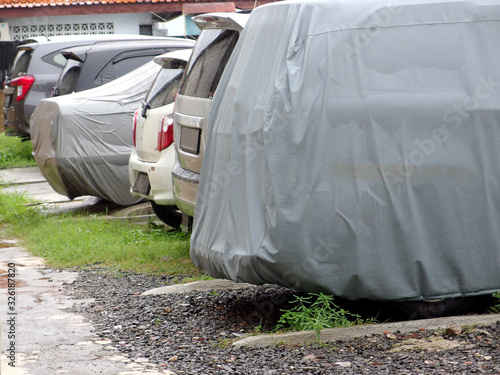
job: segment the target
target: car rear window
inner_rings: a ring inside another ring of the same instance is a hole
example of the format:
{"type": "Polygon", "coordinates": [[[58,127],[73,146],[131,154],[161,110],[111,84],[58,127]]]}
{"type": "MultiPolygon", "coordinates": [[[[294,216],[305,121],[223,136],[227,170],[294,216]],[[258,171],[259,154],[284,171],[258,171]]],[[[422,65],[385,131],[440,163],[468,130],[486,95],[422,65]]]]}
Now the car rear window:
{"type": "Polygon", "coordinates": [[[125,58],[115,59],[107,64],[101,71],[94,80],[94,84],[101,85],[112,81],[150,61],[156,56],[166,51],[161,50],[154,53],[148,51],[144,51],[141,55],[137,56],[133,56],[125,58]]]}
{"type": "Polygon", "coordinates": [[[65,66],[67,60],[63,55],[61,52],[63,50],[58,50],[46,55],[41,58],[42,60],[43,61],[49,64],[57,67],[62,68],[65,66]]]}
{"type": "Polygon", "coordinates": [[[169,104],[175,101],[175,97],[177,93],[184,69],[161,69],[150,90],[148,93],[146,100],[150,107],[151,108],[158,108],[169,104]]]}
{"type": "Polygon", "coordinates": [[[55,91],[54,96],[62,95],[66,95],[72,93],[76,91],[76,87],[81,71],[81,63],[73,60],[68,60],[67,65],[63,73],[58,86],[55,91]]]}
{"type": "Polygon", "coordinates": [[[11,77],[15,78],[21,75],[22,75],[26,74],[31,60],[32,54],[32,50],[21,50],[23,51],[19,51],[13,63],[13,65],[11,71],[11,77]]]}
{"type": "Polygon", "coordinates": [[[239,36],[239,32],[234,30],[206,29],[200,35],[194,48],[190,63],[185,77],[181,85],[180,94],[188,96],[203,98],[211,98],[217,87],[223,71],[235,46],[239,36]]]}

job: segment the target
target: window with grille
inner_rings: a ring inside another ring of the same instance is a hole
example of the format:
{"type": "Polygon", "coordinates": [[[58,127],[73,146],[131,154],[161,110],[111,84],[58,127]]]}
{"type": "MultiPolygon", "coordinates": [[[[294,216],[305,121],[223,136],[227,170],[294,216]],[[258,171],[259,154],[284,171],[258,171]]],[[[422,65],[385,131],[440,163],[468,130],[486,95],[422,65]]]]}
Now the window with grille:
{"type": "Polygon", "coordinates": [[[114,34],[114,23],[79,23],[77,24],[61,24],[41,25],[19,26],[12,26],[10,29],[12,39],[17,40],[21,40],[38,36],[44,36],[75,35],[106,34],[114,34]]]}

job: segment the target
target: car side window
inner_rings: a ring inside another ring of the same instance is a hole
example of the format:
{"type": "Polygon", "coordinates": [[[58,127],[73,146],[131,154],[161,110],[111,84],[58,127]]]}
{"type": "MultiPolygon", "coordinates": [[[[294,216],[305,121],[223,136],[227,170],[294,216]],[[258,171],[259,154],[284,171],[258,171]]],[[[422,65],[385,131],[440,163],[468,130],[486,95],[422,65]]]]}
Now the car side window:
{"type": "Polygon", "coordinates": [[[64,67],[66,63],[66,59],[61,52],[61,50],[58,50],[44,56],[41,59],[45,62],[49,64],[57,67],[62,68],[64,67]]]}
{"type": "Polygon", "coordinates": [[[208,30],[203,32],[198,41],[193,52],[189,69],[182,83],[180,90],[180,94],[188,96],[203,98],[211,98],[217,87],[221,76],[239,37],[239,32],[232,30],[208,30]]]}
{"type": "Polygon", "coordinates": [[[179,87],[183,72],[183,69],[161,69],[147,96],[146,100],[151,108],[156,108],[164,106],[174,102],[179,87]]]}
{"type": "Polygon", "coordinates": [[[20,75],[26,74],[31,60],[32,52],[30,51],[25,51],[18,53],[18,54],[14,63],[12,69],[11,73],[11,77],[15,78],[19,76],[20,75]]]}
{"type": "Polygon", "coordinates": [[[76,85],[78,81],[81,71],[81,67],[77,65],[72,67],[66,71],[61,80],[56,92],[54,96],[70,94],[75,91],[76,85]]]}
{"type": "Polygon", "coordinates": [[[101,85],[110,82],[119,77],[148,62],[152,60],[153,57],[148,55],[149,56],[140,56],[124,59],[117,62],[108,64],[97,76],[94,81],[96,84],[101,85]]]}

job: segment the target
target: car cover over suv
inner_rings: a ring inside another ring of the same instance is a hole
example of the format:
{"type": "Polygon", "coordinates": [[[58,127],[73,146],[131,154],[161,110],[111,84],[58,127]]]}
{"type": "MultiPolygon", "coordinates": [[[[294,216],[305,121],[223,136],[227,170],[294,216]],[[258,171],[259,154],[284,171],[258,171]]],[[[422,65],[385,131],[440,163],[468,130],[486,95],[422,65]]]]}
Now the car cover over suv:
{"type": "Polygon", "coordinates": [[[206,119],[211,102],[223,71],[229,59],[241,32],[249,16],[249,13],[211,13],[192,18],[198,27],[202,30],[193,49],[192,55],[185,72],[176,101],[174,117],[174,142],[176,154],[176,160],[173,172],[173,182],[175,203],[186,216],[190,217],[194,216],[194,209],[205,146],[204,138],[206,119]]]}
{"type": "Polygon", "coordinates": [[[255,8],[222,76],[208,116],[206,145],[191,238],[191,259],[212,276],[257,284],[272,283],[310,292],[322,292],[350,299],[409,301],[433,300],[491,294],[500,289],[500,48],[500,2],[423,0],[393,3],[375,0],[317,0],[279,2],[255,8]]]}

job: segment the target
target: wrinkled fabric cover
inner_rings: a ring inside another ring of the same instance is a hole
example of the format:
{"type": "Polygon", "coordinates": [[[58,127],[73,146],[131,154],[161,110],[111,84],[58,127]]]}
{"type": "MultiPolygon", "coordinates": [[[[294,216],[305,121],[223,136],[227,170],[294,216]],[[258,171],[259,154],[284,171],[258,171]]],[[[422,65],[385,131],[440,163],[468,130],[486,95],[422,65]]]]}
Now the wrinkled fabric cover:
{"type": "Polygon", "coordinates": [[[240,282],[273,283],[309,292],[323,292],[351,299],[394,300],[416,300],[488,294],[500,289],[500,20],[500,3],[492,1],[407,1],[392,7],[383,1],[328,0],[303,2],[287,1],[263,6],[254,10],[223,75],[208,117],[207,143],[196,206],[191,243],[191,259],[211,275],[240,282]]]}
{"type": "Polygon", "coordinates": [[[31,118],[31,135],[35,158],[40,169],[47,180],[56,191],[72,199],[79,196],[90,195],[102,198],[121,205],[130,205],[139,202],[140,198],[132,197],[129,191],[128,162],[132,148],[132,129],[133,115],[161,67],[152,61],[109,83],[93,89],[62,96],[40,100],[31,118]]]}

